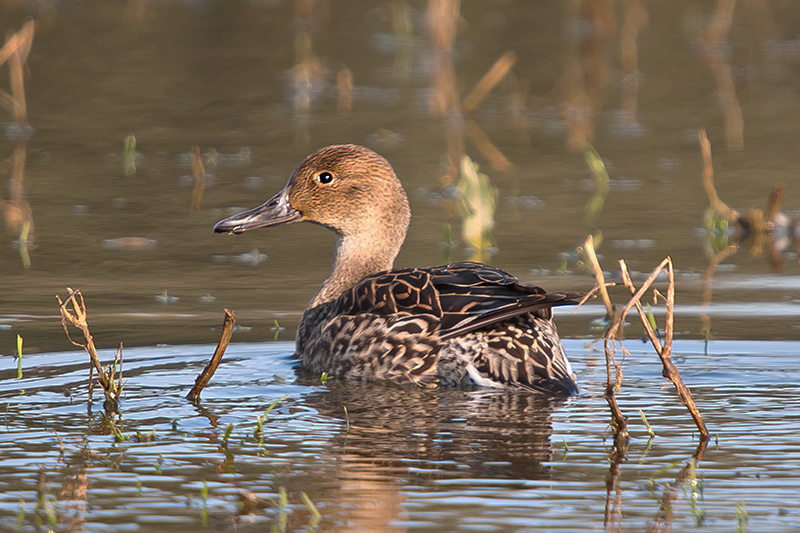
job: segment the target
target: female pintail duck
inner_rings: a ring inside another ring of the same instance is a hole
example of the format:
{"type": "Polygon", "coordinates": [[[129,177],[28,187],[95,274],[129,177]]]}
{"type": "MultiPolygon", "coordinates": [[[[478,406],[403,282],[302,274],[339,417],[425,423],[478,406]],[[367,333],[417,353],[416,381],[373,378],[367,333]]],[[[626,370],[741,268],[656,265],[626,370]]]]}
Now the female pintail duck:
{"type": "Polygon", "coordinates": [[[550,293],[489,265],[464,262],[429,268],[393,269],[393,263],[405,239],[411,215],[406,195],[389,161],[369,149],[356,145],[336,145],[323,148],[307,157],[293,173],[286,187],[262,205],[218,222],[213,231],[220,233],[239,233],[258,228],[308,221],[333,230],[338,237],[332,271],[301,317],[297,333],[296,354],[307,369],[337,377],[430,385],[470,384],[482,386],[509,386],[557,395],[577,394],[578,386],[552,320],[552,306],[574,304],[581,294],[550,293]]]}

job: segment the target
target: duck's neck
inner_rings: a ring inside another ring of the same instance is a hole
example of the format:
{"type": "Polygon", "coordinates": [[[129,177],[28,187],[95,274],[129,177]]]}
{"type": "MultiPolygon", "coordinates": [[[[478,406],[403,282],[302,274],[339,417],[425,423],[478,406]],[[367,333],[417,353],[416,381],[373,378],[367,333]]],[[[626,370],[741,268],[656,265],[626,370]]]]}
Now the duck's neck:
{"type": "Polygon", "coordinates": [[[333,266],[330,274],[309,305],[309,309],[334,300],[344,292],[352,287],[364,278],[375,273],[392,269],[394,260],[399,252],[405,236],[405,227],[401,232],[392,230],[391,235],[380,235],[377,230],[374,234],[346,235],[340,235],[337,242],[333,266]]]}

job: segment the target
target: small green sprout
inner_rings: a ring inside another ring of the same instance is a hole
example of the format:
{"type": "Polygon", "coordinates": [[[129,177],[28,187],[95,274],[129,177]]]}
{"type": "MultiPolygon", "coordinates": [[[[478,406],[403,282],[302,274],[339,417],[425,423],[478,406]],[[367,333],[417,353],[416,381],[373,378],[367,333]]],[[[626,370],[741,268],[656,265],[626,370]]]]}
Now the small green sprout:
{"type": "Polygon", "coordinates": [[[653,429],[651,427],[642,409],[640,407],[639,409],[639,413],[642,420],[647,430],[650,437],[651,438],[655,437],[655,433],[653,429]]]}
{"type": "Polygon", "coordinates": [[[739,500],[736,505],[737,525],[736,533],[745,533],[747,528],[748,518],[748,514],[744,500],[739,500]]]}
{"type": "Polygon", "coordinates": [[[17,379],[23,379],[22,364],[22,352],[23,340],[22,338],[18,333],[17,338],[17,379]]]}
{"type": "Polygon", "coordinates": [[[300,496],[303,502],[311,514],[312,516],[308,524],[312,527],[316,527],[322,519],[322,514],[318,510],[312,501],[309,497],[305,491],[300,491],[300,496]]]}
{"type": "Polygon", "coordinates": [[[203,528],[207,527],[208,509],[207,503],[208,493],[208,488],[207,483],[205,480],[202,483],[202,487],[201,492],[202,504],[201,521],[203,528]]]}

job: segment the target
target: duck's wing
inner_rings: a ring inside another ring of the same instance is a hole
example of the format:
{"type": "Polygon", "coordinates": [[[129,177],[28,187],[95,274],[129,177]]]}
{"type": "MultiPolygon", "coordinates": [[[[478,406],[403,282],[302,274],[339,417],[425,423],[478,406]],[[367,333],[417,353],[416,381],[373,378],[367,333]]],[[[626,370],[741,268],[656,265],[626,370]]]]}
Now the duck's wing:
{"type": "Polygon", "coordinates": [[[464,349],[468,359],[483,351],[468,345],[474,340],[468,333],[503,322],[502,328],[489,332],[485,340],[490,349],[497,343],[502,344],[496,356],[475,360],[476,368],[491,380],[535,390],[570,394],[576,390],[569,366],[551,322],[533,320],[530,315],[549,320],[552,306],[574,304],[581,295],[572,293],[546,294],[543,289],[523,282],[502,270],[476,263],[457,263],[433,268],[394,270],[367,277],[342,295],[335,303],[332,315],[336,318],[327,325],[326,332],[338,340],[332,343],[341,353],[369,353],[371,357],[359,357],[358,369],[368,360],[377,369],[369,371],[378,374],[388,367],[400,369],[403,377],[420,382],[436,379],[436,355],[444,342],[459,337],[452,349],[464,349]],[[561,381],[567,384],[562,387],[550,382],[561,381]],[[516,335],[509,344],[511,334],[516,335]]]}
{"type": "Polygon", "coordinates": [[[363,314],[373,314],[385,316],[398,314],[421,315],[430,315],[439,319],[439,339],[445,340],[527,313],[546,319],[551,318],[551,307],[576,304],[584,294],[578,293],[547,293],[540,287],[520,281],[517,277],[494,267],[478,263],[464,262],[428,268],[401,269],[384,272],[367,277],[342,295],[336,303],[336,314],[352,316],[363,314]]]}
{"type": "Polygon", "coordinates": [[[551,308],[555,306],[576,304],[584,294],[578,293],[547,293],[540,287],[522,282],[514,276],[496,268],[478,263],[464,262],[426,269],[438,296],[442,312],[440,339],[447,340],[523,314],[531,313],[535,316],[548,320],[552,315],[551,308]]]}

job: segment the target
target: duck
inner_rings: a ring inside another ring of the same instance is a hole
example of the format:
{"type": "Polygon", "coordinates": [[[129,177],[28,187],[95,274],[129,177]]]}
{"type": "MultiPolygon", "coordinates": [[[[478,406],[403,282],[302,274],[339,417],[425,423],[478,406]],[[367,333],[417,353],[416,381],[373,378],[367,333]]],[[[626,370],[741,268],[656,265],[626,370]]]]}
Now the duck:
{"type": "Polygon", "coordinates": [[[316,374],[343,379],[382,381],[425,387],[507,387],[556,396],[574,396],[580,390],[552,318],[552,307],[577,304],[582,293],[550,293],[498,268],[477,262],[460,262],[425,268],[394,268],[394,262],[405,239],[411,216],[407,195],[390,162],[372,150],[354,143],[326,146],[307,156],[292,173],[286,186],[263,204],[215,223],[214,233],[237,234],[261,228],[311,221],[336,233],[337,239],[331,272],[303,313],[297,331],[295,354],[303,367],[316,374]]]}

